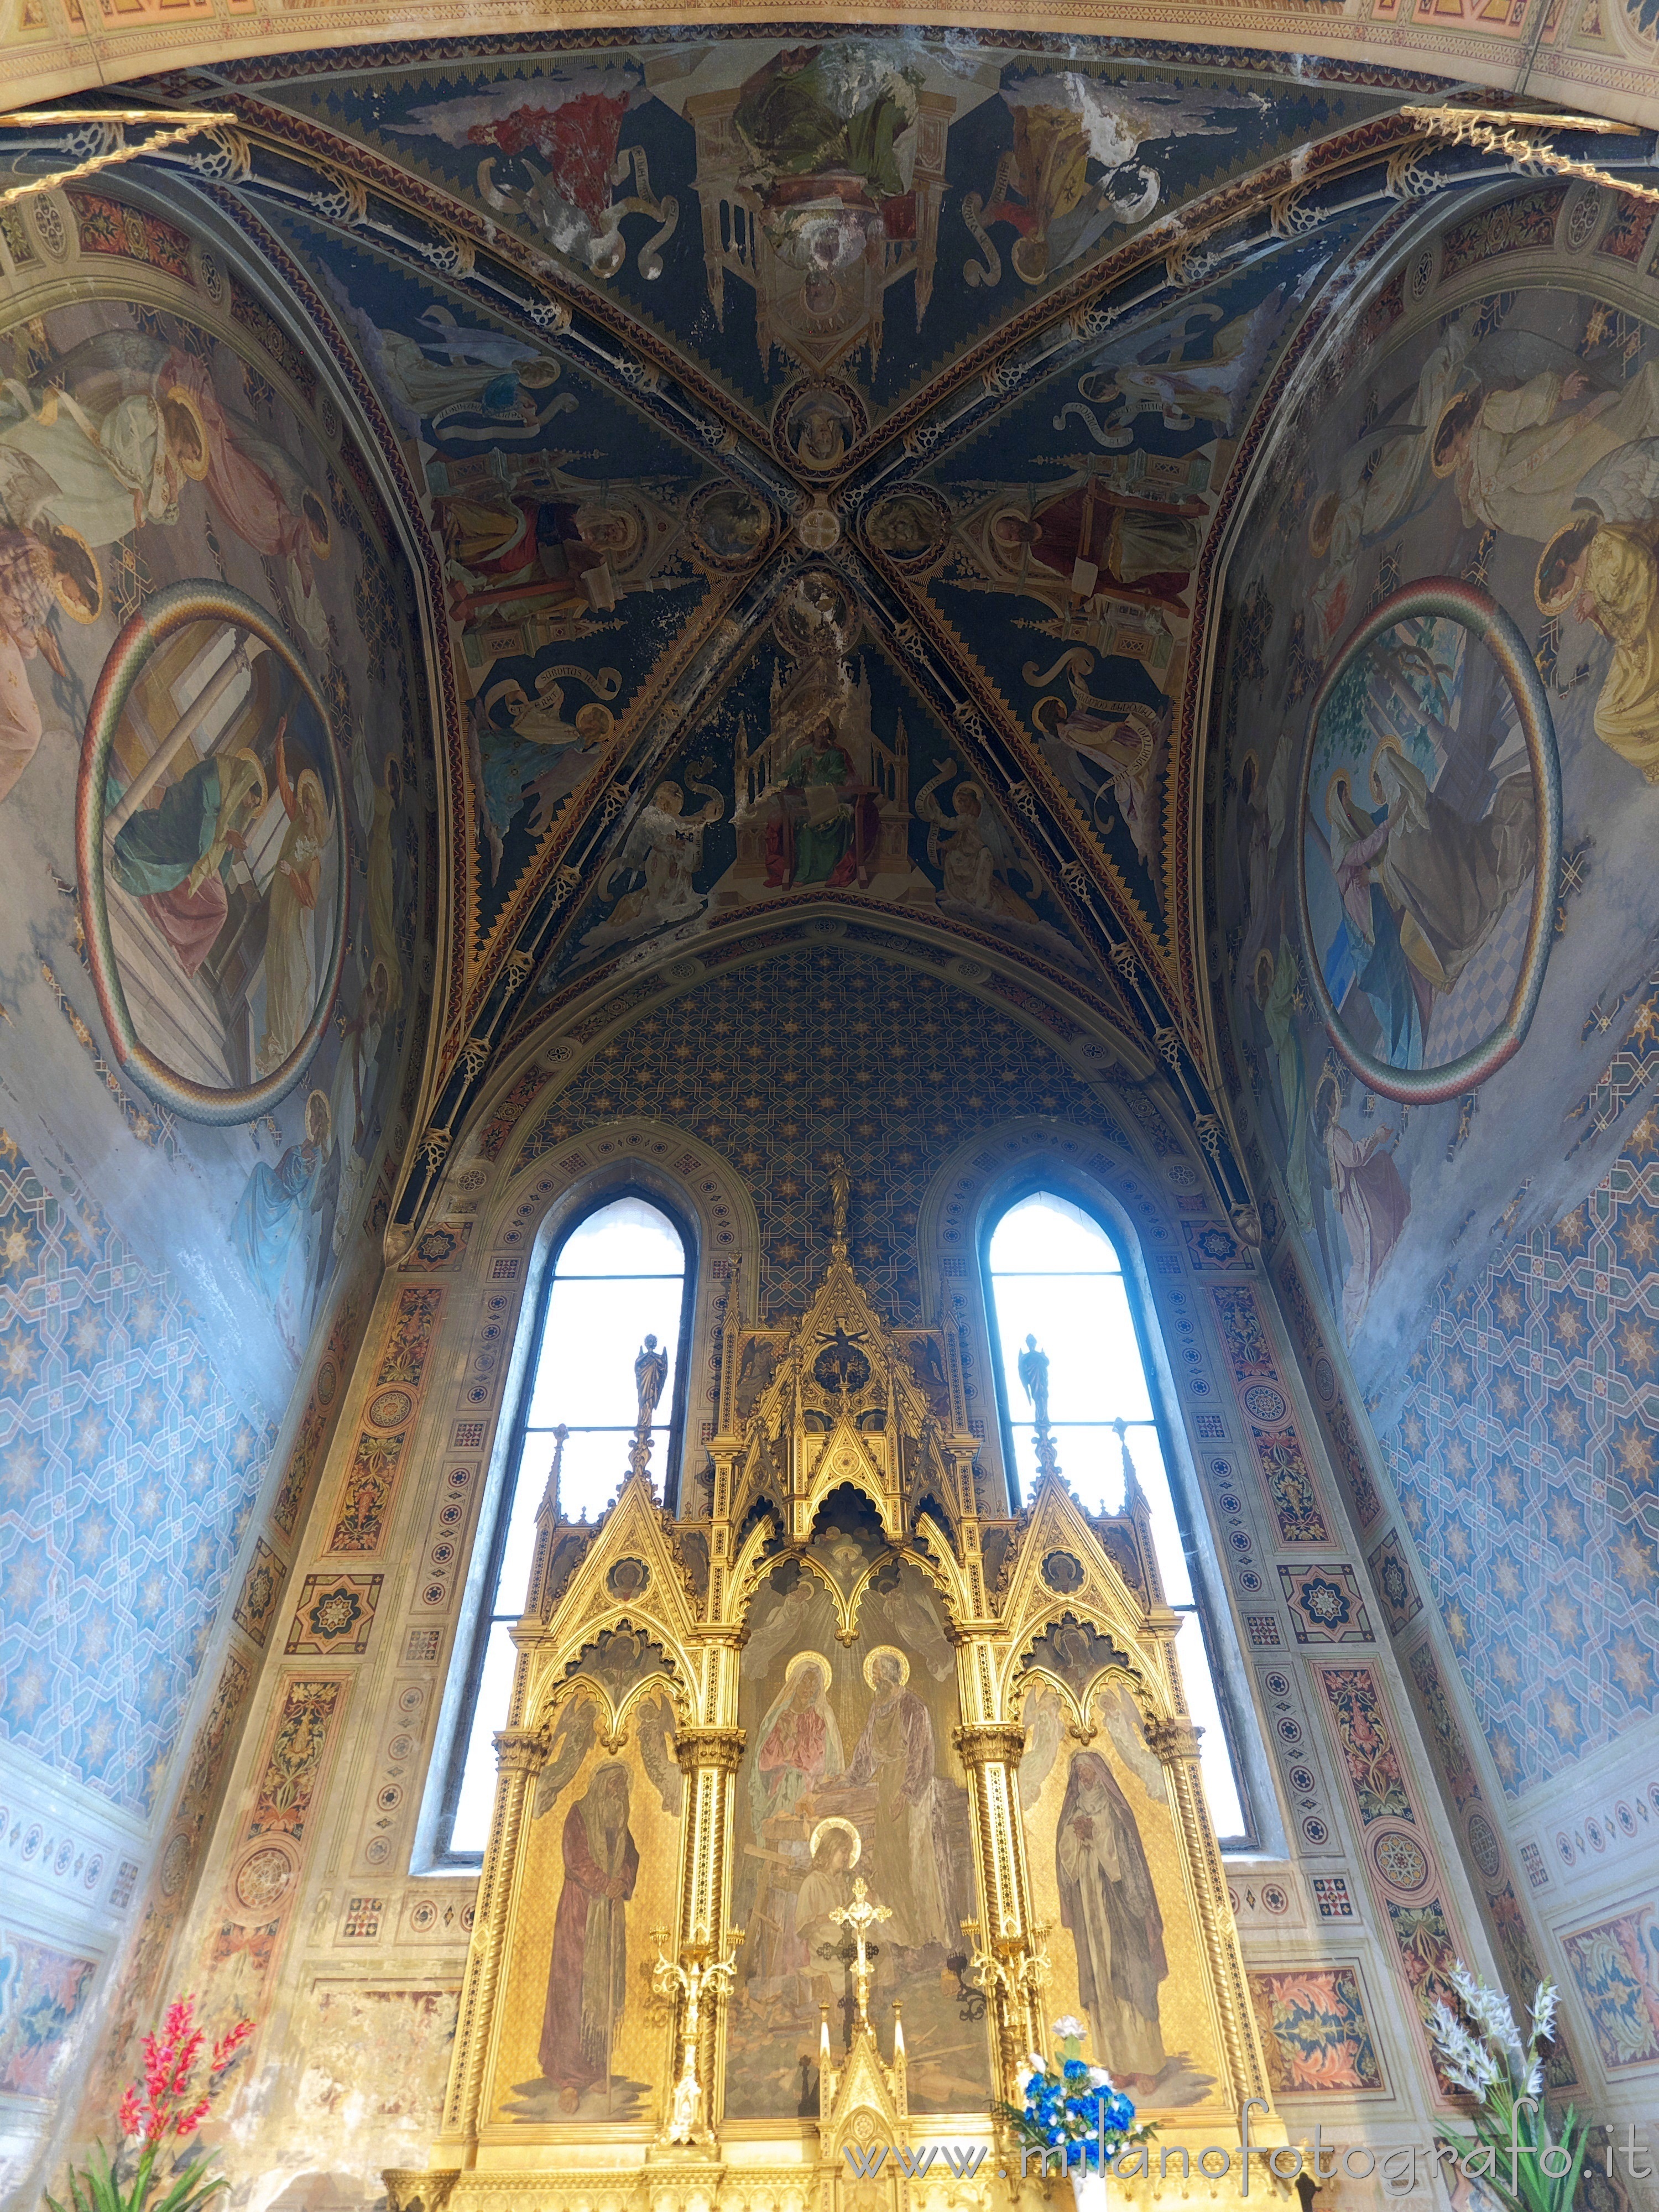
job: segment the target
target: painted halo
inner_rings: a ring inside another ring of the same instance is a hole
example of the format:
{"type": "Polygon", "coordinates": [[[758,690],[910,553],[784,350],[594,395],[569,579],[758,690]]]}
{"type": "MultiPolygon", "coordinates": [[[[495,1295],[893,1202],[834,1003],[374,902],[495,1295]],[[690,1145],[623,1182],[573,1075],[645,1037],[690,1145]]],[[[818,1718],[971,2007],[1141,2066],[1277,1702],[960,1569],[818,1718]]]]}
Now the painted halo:
{"type": "Polygon", "coordinates": [[[893,1646],[878,1646],[872,1650],[865,1659],[861,1671],[866,1686],[874,1692],[878,1686],[874,1678],[875,1662],[883,1658],[890,1658],[897,1662],[901,1686],[908,1685],[910,1669],[908,1659],[902,1651],[893,1646]]]}
{"type": "Polygon", "coordinates": [[[1361,621],[1336,656],[1311,702],[1303,741],[1295,826],[1296,892],[1304,975],[1335,1052],[1372,1092],[1409,1105],[1440,1103],[1465,1094],[1486,1081],[1520,1049],[1536,1008],[1548,958],[1559,896],[1562,805],[1559,753],[1547,693],[1522,636],[1513,621],[1486,590],[1449,577],[1431,577],[1414,581],[1393,592],[1361,621]],[[1413,1069],[1395,1067],[1364,1050],[1346,1030],[1328,987],[1310,909],[1307,854],[1310,778],[1322,716],[1340,679],[1371,644],[1404,620],[1438,616],[1457,622],[1490,651],[1514,698],[1524,740],[1533,786],[1534,850],[1531,910],[1507,1010],[1483,1039],[1449,1062],[1413,1069]]]}
{"type": "Polygon", "coordinates": [[[76,793],[76,848],[82,918],[89,965],[106,1027],[122,1069],[161,1103],[182,1118],[222,1126],[246,1121],[269,1110],[301,1080],[328,1025],[341,976],[346,936],[349,866],[338,753],[327,709],[313,679],[273,616],[240,592],[217,581],[185,580],[155,592],[126,623],[110,650],[92,700],[82,749],[76,793]],[[295,775],[319,782],[334,823],[323,852],[324,879],[331,912],[326,940],[313,946],[312,1001],[304,1029],[284,1059],[244,1085],[221,1087],[202,1082],[171,1066],[140,1034],[129,1004],[112,927],[104,859],[107,779],[129,699],[157,649],[191,624],[214,622],[246,634],[273,654],[290,679],[290,711],[302,704],[314,720],[319,757],[295,775]]]}
{"type": "Polygon", "coordinates": [[[851,1838],[851,1849],[848,1863],[848,1872],[856,1867],[861,1856],[862,1840],[860,1832],[852,1821],[842,1817],[832,1815],[819,1821],[813,1830],[809,1841],[809,1856],[815,1857],[822,1838],[828,1833],[842,1832],[851,1838]]]}

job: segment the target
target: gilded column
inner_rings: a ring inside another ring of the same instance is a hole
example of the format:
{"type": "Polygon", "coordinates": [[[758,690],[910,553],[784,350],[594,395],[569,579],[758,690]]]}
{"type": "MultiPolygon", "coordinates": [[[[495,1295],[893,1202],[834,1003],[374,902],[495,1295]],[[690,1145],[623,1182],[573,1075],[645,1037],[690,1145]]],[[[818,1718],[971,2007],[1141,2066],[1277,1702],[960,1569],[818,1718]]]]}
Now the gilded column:
{"type": "MultiPolygon", "coordinates": [[[[707,1944],[710,1958],[721,1959],[732,1953],[735,1940],[726,1926],[727,1866],[732,1824],[733,1781],[745,1742],[744,1731],[733,1726],[702,1725],[680,1728],[676,1738],[676,1754],[688,1785],[684,1870],[676,1942],[680,1951],[707,1944]]],[[[698,2063],[710,2125],[718,2126],[723,2087],[723,2007],[711,2003],[701,2024],[698,2063]]]]}
{"type": "Polygon", "coordinates": [[[495,2011],[526,1800],[544,1758],[544,1746],[535,1731],[509,1729],[495,1736],[498,1764],[496,1802],[477,1896],[475,1926],[463,1989],[444,2124],[444,2145],[458,2147],[466,2166],[475,2163],[479,2094],[495,2011]]]}
{"type": "Polygon", "coordinates": [[[1199,1913],[1204,1954],[1212,1962],[1218,2024],[1230,2076],[1231,2102],[1236,2106],[1249,2097],[1269,2098],[1266,2073],[1247,1989],[1220,1857],[1201,1784],[1198,1732],[1184,1717],[1159,1719],[1147,1724],[1146,1741],[1164,1766],[1178,1829],[1191,1874],[1190,1889],[1199,1913]]]}
{"type": "Polygon", "coordinates": [[[975,1948],[981,1978],[996,2026],[1003,2096],[1014,2100],[1017,2069],[1030,2053],[1044,2049],[1042,1993],[1048,1962],[1042,1950],[1043,1930],[1032,1923],[1030,1884],[1018,1790],[1018,1771],[1025,1741],[1024,1727],[1010,1722],[959,1725],[951,1737],[968,1775],[984,1913],[975,1948]]]}

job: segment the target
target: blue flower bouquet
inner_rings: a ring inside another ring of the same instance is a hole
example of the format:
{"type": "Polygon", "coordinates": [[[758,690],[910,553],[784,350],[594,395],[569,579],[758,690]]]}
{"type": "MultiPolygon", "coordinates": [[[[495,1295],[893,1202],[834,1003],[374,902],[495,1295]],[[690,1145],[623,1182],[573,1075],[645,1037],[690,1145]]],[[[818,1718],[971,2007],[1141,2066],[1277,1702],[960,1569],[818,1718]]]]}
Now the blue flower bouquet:
{"type": "Polygon", "coordinates": [[[1087,2063],[1081,2048],[1088,2031],[1085,2022],[1067,2014],[1053,2023],[1060,2055],[1045,2062],[1034,2055],[1020,2076],[1022,2103],[998,2107],[1026,2150],[1037,2153],[1042,2173],[1066,2173],[1075,2179],[1092,2174],[1103,2177],[1121,2145],[1148,2141],[1156,2131],[1152,2123],[1136,2124],[1135,2106],[1127,2095],[1115,2088],[1108,2069],[1087,2063]]]}

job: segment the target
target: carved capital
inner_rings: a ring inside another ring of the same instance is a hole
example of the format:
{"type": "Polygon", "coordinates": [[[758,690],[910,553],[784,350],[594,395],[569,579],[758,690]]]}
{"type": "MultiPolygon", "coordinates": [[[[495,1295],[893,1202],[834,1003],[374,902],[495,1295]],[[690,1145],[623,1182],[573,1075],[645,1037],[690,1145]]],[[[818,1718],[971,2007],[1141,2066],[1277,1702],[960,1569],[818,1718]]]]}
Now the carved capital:
{"type": "Polygon", "coordinates": [[[418,2170],[382,2170],[389,2212],[442,2212],[459,2176],[459,2169],[418,2170]]]}
{"type": "Polygon", "coordinates": [[[1017,1765],[1025,1747],[1025,1731],[1023,1725],[1013,1723],[962,1724],[952,1731],[952,1741],[964,1764],[981,1767],[998,1762],[1010,1766],[1017,1765]]]}
{"type": "Polygon", "coordinates": [[[1146,1727],[1146,1738],[1149,1747],[1162,1763],[1170,1765],[1182,1759],[1196,1760],[1200,1757],[1199,1729],[1186,1720],[1171,1717],[1150,1721],[1146,1727]]]}
{"type": "Polygon", "coordinates": [[[746,1740],[746,1732],[741,1729],[716,1727],[688,1727],[678,1729],[675,1741],[676,1755],[682,1771],[689,1775],[699,1769],[711,1768],[724,1772],[736,1772],[746,1740]]]}
{"type": "Polygon", "coordinates": [[[538,1770],[545,1755],[545,1747],[534,1731],[520,1729],[498,1732],[495,1738],[499,1771],[533,1773],[538,1770]]]}

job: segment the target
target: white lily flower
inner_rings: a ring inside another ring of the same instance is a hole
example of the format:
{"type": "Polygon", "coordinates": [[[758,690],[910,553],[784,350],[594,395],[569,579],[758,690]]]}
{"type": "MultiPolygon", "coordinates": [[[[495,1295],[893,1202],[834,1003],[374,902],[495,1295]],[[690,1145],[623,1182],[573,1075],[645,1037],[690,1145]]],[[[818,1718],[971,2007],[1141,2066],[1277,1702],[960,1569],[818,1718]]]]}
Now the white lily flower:
{"type": "Polygon", "coordinates": [[[1087,2024],[1073,2015],[1065,2015],[1053,2022],[1053,2032],[1059,2039],[1081,2040],[1088,2035],[1087,2024]]]}

